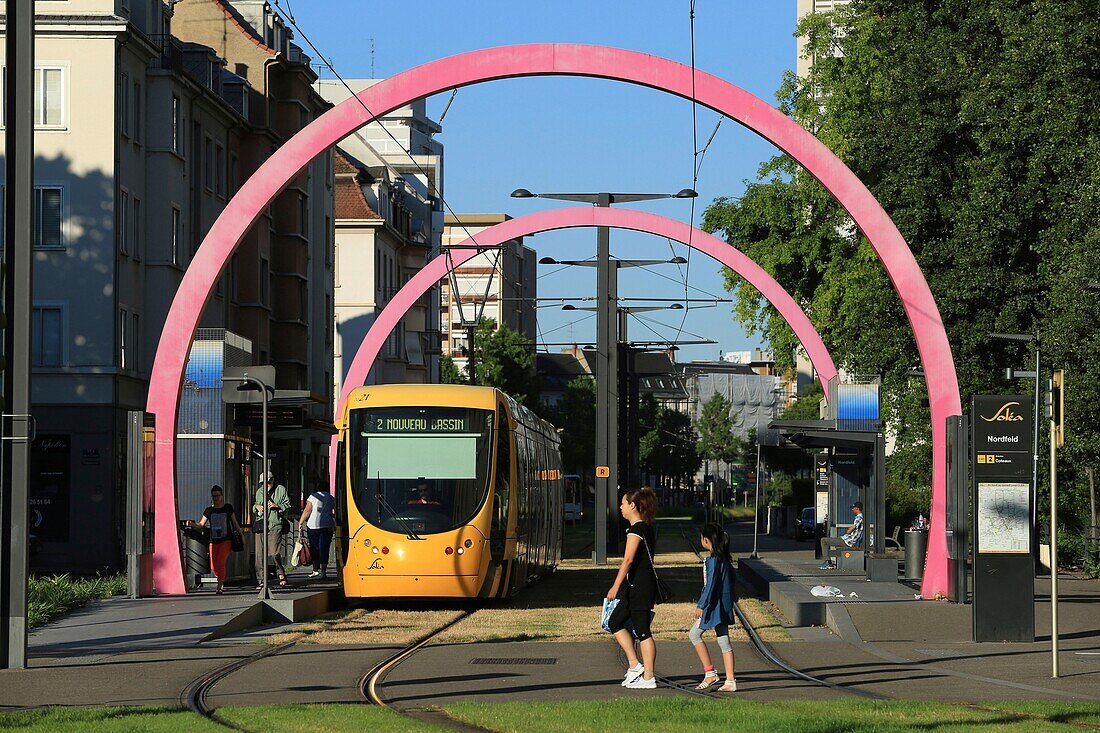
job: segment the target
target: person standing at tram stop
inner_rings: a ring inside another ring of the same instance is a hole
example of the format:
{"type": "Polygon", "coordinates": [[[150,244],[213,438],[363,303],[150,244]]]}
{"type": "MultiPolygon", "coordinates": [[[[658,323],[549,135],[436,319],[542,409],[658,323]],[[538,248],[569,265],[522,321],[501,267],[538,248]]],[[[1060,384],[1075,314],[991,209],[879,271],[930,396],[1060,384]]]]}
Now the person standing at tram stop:
{"type": "Polygon", "coordinates": [[[720,681],[703,638],[703,630],[714,629],[722,655],[726,676],[725,683],[719,688],[719,692],[736,692],[734,657],[729,637],[729,627],[734,621],[733,605],[737,599],[735,587],[736,577],[730,554],[728,535],[720,525],[712,522],[705,525],[701,531],[701,546],[710,552],[704,563],[704,587],[694,613],[694,623],[689,632],[689,637],[703,666],[704,679],[696,686],[696,690],[708,690],[720,681]]]}
{"type": "Polygon", "coordinates": [[[821,537],[820,545],[825,561],[818,569],[824,570],[835,569],[837,565],[832,558],[832,548],[839,548],[844,549],[862,546],[864,535],[864,523],[862,503],[858,501],[852,504],[851,509],[855,515],[852,524],[847,532],[839,537],[821,537]]]}
{"type": "Polygon", "coordinates": [[[651,633],[651,625],[657,593],[656,573],[652,560],[655,543],[655,534],[652,526],[656,510],[656,496],[652,489],[644,488],[640,490],[625,492],[619,510],[630,526],[627,532],[624,556],[613,585],[605,597],[620,600],[609,619],[608,626],[625,653],[629,667],[624,677],[623,686],[632,689],[652,689],[656,687],[655,672],[656,645],[651,633]],[[639,643],[642,660],[638,659],[634,644],[635,638],[639,643]]]}
{"type": "Polygon", "coordinates": [[[334,516],[334,499],[325,486],[318,486],[307,498],[298,524],[299,534],[304,527],[307,533],[313,562],[313,572],[308,576],[326,578],[330,544],[333,536],[335,523],[334,516]]]}
{"type": "Polygon", "coordinates": [[[223,488],[214,484],[211,488],[211,505],[204,510],[202,518],[197,526],[209,527],[210,534],[209,553],[211,569],[217,579],[216,594],[222,594],[227,573],[226,566],[233,542],[233,532],[240,536],[241,528],[232,505],[225,502],[223,488]]]}
{"type": "Polygon", "coordinates": [[[280,587],[287,587],[286,572],[281,560],[280,550],[284,531],[283,526],[284,517],[290,506],[289,496],[286,489],[282,484],[274,485],[273,473],[269,472],[257,490],[253,508],[254,515],[253,530],[256,552],[258,585],[262,586],[262,578],[265,553],[264,540],[266,535],[266,556],[275,567],[280,587]]]}

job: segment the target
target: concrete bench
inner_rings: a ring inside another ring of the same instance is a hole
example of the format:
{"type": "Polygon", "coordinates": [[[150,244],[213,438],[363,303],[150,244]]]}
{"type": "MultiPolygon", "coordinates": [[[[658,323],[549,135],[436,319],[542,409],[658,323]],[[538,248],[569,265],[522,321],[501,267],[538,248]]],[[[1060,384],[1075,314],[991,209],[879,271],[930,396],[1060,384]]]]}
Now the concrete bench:
{"type": "Polygon", "coordinates": [[[899,567],[897,555],[885,553],[877,554],[872,553],[867,559],[867,571],[870,581],[875,582],[885,582],[896,583],[899,576],[899,567]]]}
{"type": "Polygon", "coordinates": [[[838,570],[865,572],[865,553],[863,549],[858,547],[847,548],[835,548],[837,567],[838,570]]]}

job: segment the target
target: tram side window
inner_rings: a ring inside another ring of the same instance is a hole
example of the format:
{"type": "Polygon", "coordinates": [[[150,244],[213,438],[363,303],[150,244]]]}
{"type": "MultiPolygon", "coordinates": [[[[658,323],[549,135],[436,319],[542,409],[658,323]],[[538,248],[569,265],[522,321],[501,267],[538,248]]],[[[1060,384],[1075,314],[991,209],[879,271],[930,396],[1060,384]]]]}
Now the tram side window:
{"type": "Polygon", "coordinates": [[[495,488],[496,503],[495,501],[494,531],[501,534],[507,532],[507,524],[509,507],[511,466],[511,433],[506,413],[502,410],[498,414],[497,439],[497,454],[495,488]]]}

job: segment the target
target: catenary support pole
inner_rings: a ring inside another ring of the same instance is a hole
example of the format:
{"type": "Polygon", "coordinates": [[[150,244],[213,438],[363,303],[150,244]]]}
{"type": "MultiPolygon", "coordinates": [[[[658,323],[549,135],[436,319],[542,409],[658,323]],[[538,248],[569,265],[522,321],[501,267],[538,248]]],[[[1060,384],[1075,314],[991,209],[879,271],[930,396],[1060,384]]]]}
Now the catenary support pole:
{"type": "MultiPolygon", "coordinates": [[[[613,405],[617,406],[610,387],[611,381],[614,376],[612,356],[617,347],[613,338],[614,327],[617,320],[616,304],[611,301],[610,229],[606,227],[597,227],[597,332],[596,377],[597,384],[596,429],[596,465],[608,468],[607,477],[596,476],[594,563],[600,565],[607,563],[608,531],[611,518],[610,509],[610,498],[616,484],[616,467],[613,462],[618,442],[611,411],[613,405]]],[[[600,194],[596,206],[609,207],[611,202],[610,194],[600,194]]]]}
{"type": "Polygon", "coordinates": [[[32,278],[34,123],[33,83],[34,67],[34,0],[6,0],[5,137],[5,215],[3,263],[3,314],[8,320],[3,332],[3,349],[6,365],[3,370],[3,416],[0,422],[3,449],[0,459],[0,533],[2,537],[0,572],[0,621],[4,627],[0,661],[6,669],[26,668],[27,646],[27,573],[29,448],[34,434],[34,421],[30,414],[30,386],[32,278]]]}

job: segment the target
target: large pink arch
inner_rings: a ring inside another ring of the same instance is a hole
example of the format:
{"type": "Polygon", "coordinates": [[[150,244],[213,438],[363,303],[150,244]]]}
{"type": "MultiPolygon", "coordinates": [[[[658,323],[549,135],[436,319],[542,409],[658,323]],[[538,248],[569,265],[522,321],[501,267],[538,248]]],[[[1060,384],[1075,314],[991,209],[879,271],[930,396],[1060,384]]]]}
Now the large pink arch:
{"type": "MultiPolygon", "coordinates": [[[[912,327],[928,383],[933,435],[933,512],[942,518],[946,510],[946,417],[961,414],[961,401],[950,346],[938,309],[917,262],[893,222],[858,178],[819,140],[763,100],[719,78],[666,59],[619,49],[569,44],[533,44],[481,50],[437,60],[406,71],[377,84],[333,108],[290,139],[266,161],[231,200],[208,233],[187,270],[165,322],[153,366],[147,407],[157,418],[154,582],[160,594],[184,594],[175,491],[175,442],[179,396],[190,345],[203,310],[228,259],[264,209],[310,161],[371,120],[415,100],[458,87],[503,78],[562,75],[605,78],[649,87],[691,99],[739,122],[785,151],[821,182],[842,205],[876,251],[898,293],[912,327]]],[[[945,524],[939,521],[930,540],[922,591],[928,597],[948,592],[945,524]]]]}
{"type": "MultiPolygon", "coordinates": [[[[724,264],[746,280],[776,308],[799,338],[817,372],[824,391],[828,395],[828,381],[837,375],[837,370],[829,352],[807,315],[783,287],[760,266],[743,253],[717,237],[674,219],[637,210],[595,207],[568,207],[526,215],[494,225],[435,258],[406,283],[375,319],[356,352],[344,378],[337,410],[339,415],[350,392],[364,383],[382,347],[395,326],[419,298],[454,269],[479,253],[477,246],[490,247],[521,237],[558,229],[603,226],[644,232],[682,242],[724,264]]],[[[329,466],[336,465],[333,457],[329,466]]]]}

